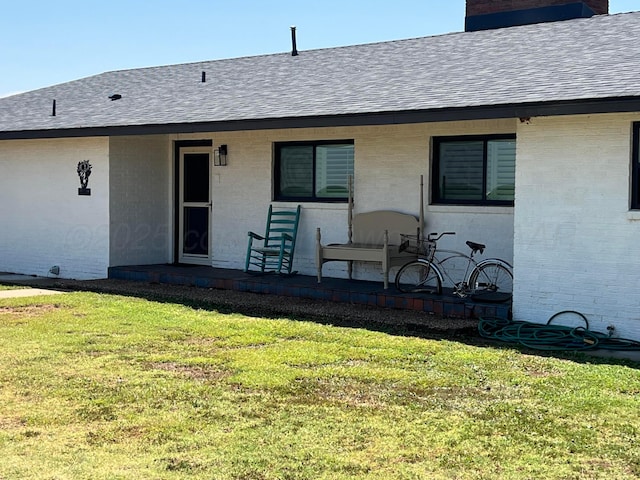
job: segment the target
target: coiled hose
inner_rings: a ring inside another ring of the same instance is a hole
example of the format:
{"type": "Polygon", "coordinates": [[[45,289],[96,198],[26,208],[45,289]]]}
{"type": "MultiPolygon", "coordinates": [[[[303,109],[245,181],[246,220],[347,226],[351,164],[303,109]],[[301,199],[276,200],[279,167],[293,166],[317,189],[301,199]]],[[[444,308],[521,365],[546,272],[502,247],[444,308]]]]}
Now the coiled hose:
{"type": "Polygon", "coordinates": [[[585,316],[578,312],[572,311],[563,311],[555,314],[548,320],[546,325],[521,321],[513,321],[497,317],[481,317],[478,326],[479,332],[482,337],[521,345],[533,349],[551,351],[557,350],[572,351],[579,351],[601,349],[624,351],[640,350],[640,342],[633,340],[621,338],[614,338],[607,334],[589,330],[589,325],[585,316]],[[551,324],[554,319],[563,314],[570,314],[577,315],[584,321],[585,326],[572,327],[568,326],[551,324]]]}

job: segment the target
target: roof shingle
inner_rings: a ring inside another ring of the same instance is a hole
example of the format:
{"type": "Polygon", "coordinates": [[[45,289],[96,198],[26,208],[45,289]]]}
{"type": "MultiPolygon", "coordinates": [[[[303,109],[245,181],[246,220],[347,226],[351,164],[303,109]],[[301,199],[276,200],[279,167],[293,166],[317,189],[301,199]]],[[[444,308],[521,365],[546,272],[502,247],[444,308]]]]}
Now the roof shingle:
{"type": "Polygon", "coordinates": [[[5,98],[0,100],[0,132],[7,132],[255,120],[415,111],[613,98],[640,97],[640,12],[484,31],[459,33],[363,45],[305,51],[294,57],[287,53],[109,72],[5,98]],[[57,116],[51,116],[53,98],[57,103],[57,116]],[[118,93],[123,98],[112,102],[108,96],[118,93]],[[201,80],[203,70],[208,78],[204,84],[201,80]]]}

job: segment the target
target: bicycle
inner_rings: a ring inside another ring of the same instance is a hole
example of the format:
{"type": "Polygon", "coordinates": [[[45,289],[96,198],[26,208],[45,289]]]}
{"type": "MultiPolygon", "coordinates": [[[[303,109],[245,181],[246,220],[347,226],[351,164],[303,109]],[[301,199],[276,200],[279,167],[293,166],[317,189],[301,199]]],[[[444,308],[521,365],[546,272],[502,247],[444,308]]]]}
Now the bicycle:
{"type": "Polygon", "coordinates": [[[466,244],[471,250],[470,255],[455,250],[440,250],[436,247],[438,242],[444,235],[455,235],[455,232],[444,232],[440,234],[431,232],[425,239],[417,235],[401,235],[402,241],[399,250],[417,254],[417,259],[408,262],[400,268],[395,278],[395,285],[399,291],[407,293],[429,293],[438,295],[442,294],[444,280],[452,284],[453,294],[461,298],[472,297],[478,300],[497,302],[507,301],[511,298],[513,289],[513,279],[512,266],[506,261],[496,258],[490,258],[477,262],[474,257],[478,253],[483,254],[486,245],[467,240],[466,244]],[[462,261],[466,260],[462,280],[457,282],[453,279],[448,270],[452,270],[446,264],[452,265],[455,259],[462,261]]]}

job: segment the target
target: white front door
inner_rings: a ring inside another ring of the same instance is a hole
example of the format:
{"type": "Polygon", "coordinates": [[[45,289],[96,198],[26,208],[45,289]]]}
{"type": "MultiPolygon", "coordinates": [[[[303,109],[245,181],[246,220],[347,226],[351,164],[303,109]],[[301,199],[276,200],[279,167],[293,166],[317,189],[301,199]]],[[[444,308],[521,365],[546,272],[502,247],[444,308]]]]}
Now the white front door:
{"type": "Polygon", "coordinates": [[[179,263],[211,265],[211,248],[210,237],[212,204],[211,179],[211,167],[212,153],[211,148],[203,147],[189,147],[180,149],[179,219],[179,263]]]}

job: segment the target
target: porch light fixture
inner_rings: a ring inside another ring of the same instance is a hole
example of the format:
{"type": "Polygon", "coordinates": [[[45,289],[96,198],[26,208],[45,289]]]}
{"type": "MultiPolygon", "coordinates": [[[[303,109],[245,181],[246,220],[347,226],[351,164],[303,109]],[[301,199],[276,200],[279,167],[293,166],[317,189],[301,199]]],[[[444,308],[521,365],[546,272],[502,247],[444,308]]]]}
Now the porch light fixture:
{"type": "Polygon", "coordinates": [[[226,144],[221,144],[218,148],[214,150],[214,166],[227,166],[227,156],[228,150],[226,144]]]}

